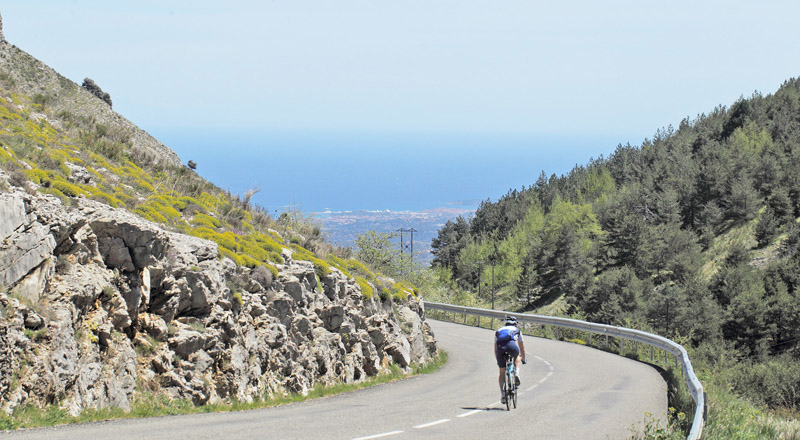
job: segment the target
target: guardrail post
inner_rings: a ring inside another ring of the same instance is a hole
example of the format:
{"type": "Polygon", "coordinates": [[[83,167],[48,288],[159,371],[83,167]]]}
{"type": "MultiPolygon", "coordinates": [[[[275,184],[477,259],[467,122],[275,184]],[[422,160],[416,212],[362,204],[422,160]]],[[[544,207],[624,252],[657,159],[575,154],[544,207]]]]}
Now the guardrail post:
{"type": "Polygon", "coordinates": [[[605,337],[604,347],[607,348],[608,348],[609,343],[608,340],[608,334],[606,334],[605,337]]]}
{"type": "Polygon", "coordinates": [[[591,346],[592,344],[592,339],[593,333],[589,332],[588,341],[588,345],[591,346]]]}
{"type": "Polygon", "coordinates": [[[559,328],[557,327],[555,327],[555,340],[559,340],[559,328]]]}
{"type": "Polygon", "coordinates": [[[619,338],[619,345],[620,355],[623,355],[624,353],[624,338],[619,338]]]}
{"type": "Polygon", "coordinates": [[[665,368],[669,366],[668,358],[668,354],[667,350],[664,350],[664,362],[665,368]]]}
{"type": "Polygon", "coordinates": [[[650,352],[651,362],[654,362],[654,347],[652,346],[650,346],[650,352]]]}

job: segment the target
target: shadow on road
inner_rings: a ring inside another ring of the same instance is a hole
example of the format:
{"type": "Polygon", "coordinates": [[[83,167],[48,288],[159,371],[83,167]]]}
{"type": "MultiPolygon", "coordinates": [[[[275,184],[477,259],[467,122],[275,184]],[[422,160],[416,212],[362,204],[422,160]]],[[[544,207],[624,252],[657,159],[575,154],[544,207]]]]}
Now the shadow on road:
{"type": "Polygon", "coordinates": [[[461,407],[461,409],[466,410],[471,410],[490,411],[506,411],[502,408],[492,407],[461,407]]]}

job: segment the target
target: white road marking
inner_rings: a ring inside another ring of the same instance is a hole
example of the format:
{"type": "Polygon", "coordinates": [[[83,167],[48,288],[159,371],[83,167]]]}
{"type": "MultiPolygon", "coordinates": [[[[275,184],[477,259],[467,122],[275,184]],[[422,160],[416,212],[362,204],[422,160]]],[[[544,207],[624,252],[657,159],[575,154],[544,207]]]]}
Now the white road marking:
{"type": "MultiPolygon", "coordinates": [[[[469,411],[469,412],[458,415],[457,417],[460,418],[466,417],[482,411],[484,411],[480,409],[476,409],[476,410],[469,411]]],[[[500,403],[498,402],[497,402],[489,406],[493,406],[495,405],[500,403]]]]}
{"type": "MultiPolygon", "coordinates": [[[[533,385],[526,389],[526,391],[531,391],[546,381],[554,374],[554,366],[549,362],[540,356],[532,354],[526,350],[526,355],[531,356],[547,365],[550,371],[548,372],[546,376],[540,379],[538,383],[533,385]]],[[[437,421],[422,425],[415,426],[415,428],[425,428],[450,421],[450,419],[443,419],[437,421]]],[[[461,418],[466,417],[477,413],[484,410],[476,409],[459,415],[456,417],[461,418]]],[[[485,339],[478,339],[450,333],[448,335],[465,339],[485,342],[485,339]]],[[[360,439],[353,439],[356,440],[363,440],[391,435],[402,432],[403,431],[391,432],[393,433],[382,434],[378,436],[368,437],[360,439]]],[[[502,406],[502,403],[498,401],[487,406],[492,407],[499,405],[502,406]]],[[[519,395],[523,394],[521,391],[519,395]]]]}
{"type": "Polygon", "coordinates": [[[465,339],[470,340],[484,342],[490,342],[490,340],[486,339],[481,339],[464,336],[450,333],[448,333],[448,335],[461,338],[461,339],[465,339]]]}
{"type": "Polygon", "coordinates": [[[489,340],[485,339],[481,339],[469,337],[463,337],[463,339],[471,340],[473,341],[486,342],[490,342],[489,340]]]}
{"type": "Polygon", "coordinates": [[[370,436],[361,437],[353,439],[354,440],[367,440],[380,438],[398,434],[405,432],[403,431],[391,431],[393,432],[388,432],[380,434],[378,434],[370,436]]]}
{"type": "Polygon", "coordinates": [[[414,428],[421,429],[437,425],[448,422],[451,420],[449,419],[442,419],[436,421],[425,424],[414,426],[414,428]]]}

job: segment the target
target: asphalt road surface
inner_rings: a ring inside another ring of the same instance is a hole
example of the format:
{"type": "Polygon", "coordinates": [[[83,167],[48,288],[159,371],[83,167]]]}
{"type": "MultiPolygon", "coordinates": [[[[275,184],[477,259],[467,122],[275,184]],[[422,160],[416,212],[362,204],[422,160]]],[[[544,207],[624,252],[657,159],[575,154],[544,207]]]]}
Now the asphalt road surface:
{"type": "Polygon", "coordinates": [[[393,383],[331,397],[273,408],[228,413],[204,414],[113,421],[18,431],[0,434],[2,439],[126,439],[192,439],[230,440],[235,439],[386,439],[435,438],[479,439],[518,438],[541,439],[628,439],[637,425],[641,427],[648,413],[662,420],[667,410],[667,385],[656,370],[649,366],[629,359],[578,345],[530,337],[525,339],[529,362],[520,369],[521,383],[517,409],[506,411],[499,401],[498,370],[492,354],[493,333],[489,330],[430,320],[440,347],[448,352],[449,362],[437,372],[393,383]]]}

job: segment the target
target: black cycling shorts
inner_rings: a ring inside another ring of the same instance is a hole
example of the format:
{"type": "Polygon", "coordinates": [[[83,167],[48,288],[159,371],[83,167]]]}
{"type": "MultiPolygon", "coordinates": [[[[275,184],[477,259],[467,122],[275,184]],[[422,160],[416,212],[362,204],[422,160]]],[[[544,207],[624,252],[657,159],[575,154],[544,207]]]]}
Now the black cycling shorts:
{"type": "Polygon", "coordinates": [[[518,344],[513,340],[502,345],[498,345],[496,357],[498,367],[503,368],[505,367],[504,353],[509,353],[514,360],[520,354],[520,350],[518,344]]]}

